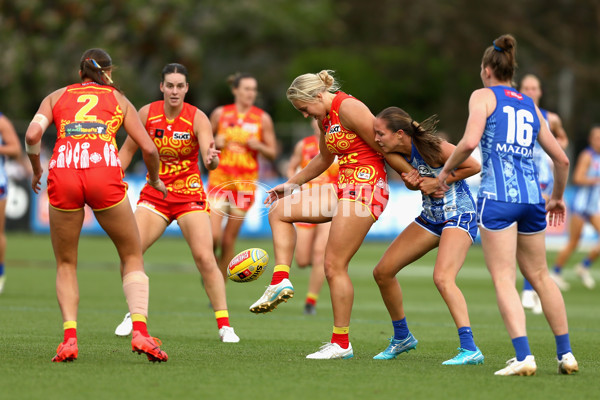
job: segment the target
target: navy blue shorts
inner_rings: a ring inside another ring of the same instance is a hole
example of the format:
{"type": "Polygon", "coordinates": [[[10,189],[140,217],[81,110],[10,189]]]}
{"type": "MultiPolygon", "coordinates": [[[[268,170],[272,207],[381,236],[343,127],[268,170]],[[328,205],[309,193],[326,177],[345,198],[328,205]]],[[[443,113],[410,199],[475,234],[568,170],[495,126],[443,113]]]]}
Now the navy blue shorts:
{"type": "Polygon", "coordinates": [[[440,237],[444,228],[455,228],[462,229],[470,235],[472,241],[474,241],[477,235],[478,230],[476,222],[476,216],[474,212],[468,212],[452,217],[446,221],[435,223],[437,222],[432,222],[426,219],[421,215],[415,219],[415,222],[422,227],[436,236],[440,237]]]}
{"type": "Polygon", "coordinates": [[[547,225],[546,220],[546,212],[544,204],[532,204],[510,203],[483,198],[479,197],[477,201],[477,223],[481,227],[491,231],[498,231],[506,229],[517,223],[518,234],[533,234],[544,231],[547,225]]]}

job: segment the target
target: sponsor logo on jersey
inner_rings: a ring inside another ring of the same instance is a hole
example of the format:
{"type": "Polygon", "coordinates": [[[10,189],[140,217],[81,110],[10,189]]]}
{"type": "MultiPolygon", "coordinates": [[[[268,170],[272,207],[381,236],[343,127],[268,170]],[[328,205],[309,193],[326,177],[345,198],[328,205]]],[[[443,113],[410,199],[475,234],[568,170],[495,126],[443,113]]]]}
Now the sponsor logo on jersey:
{"type": "Polygon", "coordinates": [[[164,129],[156,129],[154,133],[154,137],[157,138],[163,138],[164,134],[164,129]]]}
{"type": "Polygon", "coordinates": [[[511,145],[512,144],[501,143],[497,143],[496,147],[496,151],[504,153],[508,153],[519,154],[525,157],[533,157],[533,152],[531,148],[524,147],[511,145]]]}
{"type": "Polygon", "coordinates": [[[175,131],[173,134],[173,139],[176,140],[190,140],[191,136],[189,132],[181,132],[175,131]]]}
{"type": "Polygon", "coordinates": [[[523,100],[523,94],[506,89],[505,88],[504,92],[507,97],[509,97],[514,98],[519,100],[523,100]]]}
{"type": "Polygon", "coordinates": [[[65,134],[67,137],[70,136],[86,134],[102,134],[106,133],[107,127],[105,124],[92,122],[76,122],[65,125],[65,134]]]}
{"type": "Polygon", "coordinates": [[[331,125],[328,132],[329,134],[333,134],[341,132],[341,126],[338,124],[334,124],[336,125],[331,125]]]}
{"type": "Polygon", "coordinates": [[[366,172],[358,172],[357,177],[360,179],[365,180],[369,180],[371,178],[371,174],[366,172]]]}

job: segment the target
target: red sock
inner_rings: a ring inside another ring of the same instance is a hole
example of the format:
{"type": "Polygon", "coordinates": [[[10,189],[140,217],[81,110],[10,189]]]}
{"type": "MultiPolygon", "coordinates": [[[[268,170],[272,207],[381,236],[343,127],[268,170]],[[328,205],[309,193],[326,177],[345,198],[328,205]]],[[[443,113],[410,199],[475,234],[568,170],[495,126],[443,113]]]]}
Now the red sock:
{"type": "Polygon", "coordinates": [[[133,321],[133,330],[136,331],[136,330],[140,332],[143,336],[148,337],[150,336],[147,330],[147,326],[146,322],[140,321],[133,321]]]}
{"type": "Polygon", "coordinates": [[[274,272],[270,285],[274,285],[278,284],[284,279],[288,279],[289,277],[289,273],[290,267],[286,265],[276,265],[274,269],[274,272]]]}
{"type": "Polygon", "coordinates": [[[308,293],[306,299],[305,304],[309,304],[315,306],[316,306],[318,295],[315,295],[311,293],[308,293]]]}
{"type": "Polygon", "coordinates": [[[339,334],[333,333],[332,336],[331,343],[335,343],[339,345],[344,349],[347,349],[349,346],[349,337],[348,333],[344,334],[339,334]]]}
{"type": "Polygon", "coordinates": [[[65,343],[71,338],[76,338],[76,329],[74,328],[69,328],[64,330],[64,339],[63,343],[65,343]]]}
{"type": "Polygon", "coordinates": [[[225,318],[218,318],[216,319],[218,327],[218,329],[220,329],[224,326],[230,326],[229,323],[229,318],[227,317],[223,317],[225,318]]]}
{"type": "Polygon", "coordinates": [[[224,326],[230,326],[229,322],[229,318],[228,310],[224,309],[226,310],[223,310],[215,311],[215,317],[218,327],[218,329],[220,329],[224,326]]]}

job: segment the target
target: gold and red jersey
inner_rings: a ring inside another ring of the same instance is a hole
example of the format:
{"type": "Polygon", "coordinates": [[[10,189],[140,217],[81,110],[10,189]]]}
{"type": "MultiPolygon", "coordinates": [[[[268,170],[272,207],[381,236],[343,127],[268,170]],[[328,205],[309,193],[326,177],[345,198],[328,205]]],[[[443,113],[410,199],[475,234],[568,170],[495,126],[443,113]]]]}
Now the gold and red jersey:
{"type": "Polygon", "coordinates": [[[262,118],[264,111],[257,107],[253,106],[244,114],[239,113],[235,104],[225,105],[218,123],[217,134],[225,137],[225,144],[221,151],[219,165],[216,169],[209,171],[209,186],[210,190],[217,187],[221,190],[241,192],[253,192],[256,187],[255,183],[258,179],[259,173],[258,152],[250,148],[247,144],[250,139],[262,140],[262,118]]]}
{"type": "Polygon", "coordinates": [[[54,123],[57,129],[57,139],[49,165],[49,169],[58,168],[64,168],[85,169],[99,167],[110,167],[121,168],[115,137],[117,131],[123,122],[124,115],[114,94],[115,88],[110,86],[100,85],[94,82],[87,82],[67,86],[65,91],[57,101],[52,110],[54,123]]]}
{"type": "MultiPolygon", "coordinates": [[[[318,136],[312,135],[303,139],[302,140],[302,151],[301,155],[300,168],[305,168],[313,158],[319,154],[319,140],[318,136]]],[[[309,187],[313,185],[319,185],[333,183],[337,181],[339,169],[338,161],[334,161],[328,169],[319,176],[306,183],[309,187]]]]}
{"type": "Polygon", "coordinates": [[[339,189],[364,184],[387,188],[387,176],[383,156],[370,147],[364,140],[354,132],[347,129],[340,123],[339,110],[341,103],[352,96],[342,92],[337,92],[332,102],[331,111],[323,121],[323,126],[325,130],[325,140],[327,148],[331,153],[338,156],[339,169],[338,184],[339,189]]]}
{"type": "Polygon", "coordinates": [[[157,101],[150,104],[149,112],[145,127],[149,135],[158,149],[160,162],[159,176],[166,186],[170,195],[191,196],[204,193],[198,164],[199,160],[199,142],[194,132],[193,123],[197,108],[187,103],[183,103],[183,108],[179,115],[172,120],[167,119],[164,110],[164,101],[157,101]]]}

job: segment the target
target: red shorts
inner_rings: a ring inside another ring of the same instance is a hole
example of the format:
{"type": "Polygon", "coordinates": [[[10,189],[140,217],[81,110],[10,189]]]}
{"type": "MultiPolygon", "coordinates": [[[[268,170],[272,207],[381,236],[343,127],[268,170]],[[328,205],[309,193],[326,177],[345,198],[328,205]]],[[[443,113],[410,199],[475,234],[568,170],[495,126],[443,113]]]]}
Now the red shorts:
{"type": "Polygon", "coordinates": [[[154,212],[162,217],[168,222],[175,220],[186,214],[193,212],[210,212],[210,207],[203,190],[196,195],[189,196],[178,196],[169,192],[166,199],[163,199],[162,193],[153,188],[145,184],[140,194],[137,206],[146,208],[154,212]]]}
{"type": "Polygon", "coordinates": [[[389,191],[386,183],[373,185],[367,184],[345,184],[343,188],[339,188],[338,184],[334,184],[338,200],[342,200],[360,202],[366,206],[374,220],[377,221],[379,217],[384,210],[389,200],[389,191]]]}
{"type": "Polygon", "coordinates": [[[123,180],[123,170],[119,167],[98,167],[84,169],[64,168],[54,168],[50,169],[47,180],[48,186],[47,190],[50,204],[53,208],[66,211],[74,211],[82,209],[87,203],[95,212],[112,207],[116,205],[125,199],[128,185],[123,180]]]}

